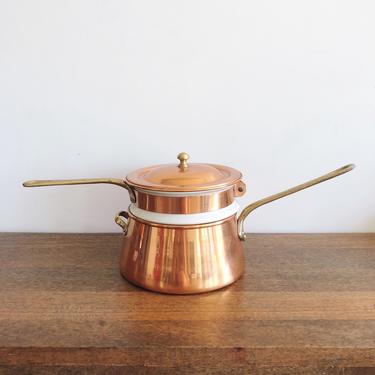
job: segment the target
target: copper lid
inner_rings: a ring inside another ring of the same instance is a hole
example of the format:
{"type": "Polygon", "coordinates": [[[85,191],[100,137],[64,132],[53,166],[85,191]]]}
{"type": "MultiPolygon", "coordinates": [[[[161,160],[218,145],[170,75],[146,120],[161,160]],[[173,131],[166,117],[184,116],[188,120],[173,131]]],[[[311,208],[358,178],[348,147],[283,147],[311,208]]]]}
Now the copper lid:
{"type": "Polygon", "coordinates": [[[134,171],[127,175],[126,180],[130,185],[150,190],[178,192],[185,192],[211,190],[232,185],[241,179],[242,175],[238,170],[228,167],[216,164],[188,163],[189,155],[183,151],[177,157],[181,163],[177,164],[165,164],[148,167],[134,171]]]}

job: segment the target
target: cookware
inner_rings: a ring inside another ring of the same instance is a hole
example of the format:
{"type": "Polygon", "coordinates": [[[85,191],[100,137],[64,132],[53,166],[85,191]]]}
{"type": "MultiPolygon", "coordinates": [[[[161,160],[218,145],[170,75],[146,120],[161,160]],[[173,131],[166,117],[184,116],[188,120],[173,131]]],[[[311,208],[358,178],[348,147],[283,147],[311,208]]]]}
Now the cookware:
{"type": "Polygon", "coordinates": [[[27,181],[23,185],[27,187],[62,185],[107,183],[117,185],[127,189],[131,202],[128,211],[121,211],[115,216],[115,221],[122,229],[124,233],[120,263],[121,274],[128,280],[137,285],[154,291],[177,294],[187,294],[204,292],[221,288],[232,283],[242,275],[244,270],[244,255],[241,241],[246,240],[243,224],[250,212],[265,204],[345,173],[353,169],[353,164],[348,165],[305,183],[250,204],[237,216],[239,208],[235,198],[244,195],[246,186],[239,171],[230,167],[214,164],[188,163],[189,156],[185,153],[178,154],[179,164],[157,165],[137,170],[127,175],[125,179],[102,178],[98,179],[54,180],[39,180],[27,181]]]}

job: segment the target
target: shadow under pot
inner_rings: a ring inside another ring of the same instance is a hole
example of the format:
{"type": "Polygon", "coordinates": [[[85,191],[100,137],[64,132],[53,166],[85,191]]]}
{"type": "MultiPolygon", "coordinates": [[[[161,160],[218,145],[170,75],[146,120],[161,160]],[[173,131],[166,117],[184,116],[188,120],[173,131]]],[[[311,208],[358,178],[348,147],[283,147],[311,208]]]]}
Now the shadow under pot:
{"type": "Polygon", "coordinates": [[[131,202],[128,211],[120,211],[114,219],[124,233],[120,265],[121,274],[129,281],[141,287],[157,292],[177,294],[189,294],[207,292],[227,286],[237,280],[244,273],[244,253],[242,243],[246,238],[243,227],[244,222],[249,213],[260,206],[343,174],[353,169],[353,164],[342,167],[327,174],[250,204],[239,213],[239,206],[235,199],[245,194],[246,186],[239,171],[233,168],[216,164],[188,163],[189,155],[181,152],[178,156],[179,163],[158,165],[137,170],[127,175],[125,179],[102,178],[96,179],[56,180],[39,180],[27,181],[23,185],[27,187],[106,183],[118,185],[128,190],[131,202]]]}

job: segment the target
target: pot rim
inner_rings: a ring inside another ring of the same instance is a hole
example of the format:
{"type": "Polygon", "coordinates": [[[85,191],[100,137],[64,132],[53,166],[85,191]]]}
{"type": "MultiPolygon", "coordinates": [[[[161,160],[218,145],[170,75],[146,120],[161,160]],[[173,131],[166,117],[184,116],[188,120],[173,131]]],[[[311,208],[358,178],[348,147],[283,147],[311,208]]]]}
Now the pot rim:
{"type": "Polygon", "coordinates": [[[217,210],[190,214],[177,214],[161,213],[145,210],[138,207],[134,204],[129,205],[128,212],[133,216],[142,220],[147,223],[150,222],[165,225],[183,226],[190,225],[200,225],[220,221],[237,214],[239,210],[239,205],[235,200],[231,204],[223,208],[217,210]]]}
{"type": "MultiPolygon", "coordinates": [[[[128,178],[129,174],[125,177],[124,182],[135,190],[143,189],[149,191],[172,193],[199,193],[210,192],[218,190],[232,187],[238,183],[243,177],[242,173],[236,170],[235,170],[238,174],[236,177],[225,182],[211,185],[206,185],[202,184],[201,186],[174,187],[167,185],[164,186],[155,184],[155,186],[148,185],[135,182],[128,178]]],[[[231,167],[227,167],[228,169],[231,167]]]]}
{"type": "Polygon", "coordinates": [[[198,224],[183,225],[171,224],[164,224],[145,220],[134,215],[129,211],[128,214],[130,220],[130,218],[133,220],[153,227],[166,228],[185,229],[189,229],[202,228],[212,226],[219,225],[225,222],[234,218],[235,218],[237,223],[236,214],[234,214],[224,219],[223,219],[216,221],[206,223],[198,224]]]}
{"type": "Polygon", "coordinates": [[[210,195],[214,193],[218,193],[226,191],[232,189],[233,187],[232,185],[224,187],[210,190],[192,191],[169,191],[155,190],[151,190],[143,188],[140,188],[135,186],[133,187],[136,192],[140,192],[145,194],[157,196],[172,197],[184,197],[197,196],[210,195]]]}

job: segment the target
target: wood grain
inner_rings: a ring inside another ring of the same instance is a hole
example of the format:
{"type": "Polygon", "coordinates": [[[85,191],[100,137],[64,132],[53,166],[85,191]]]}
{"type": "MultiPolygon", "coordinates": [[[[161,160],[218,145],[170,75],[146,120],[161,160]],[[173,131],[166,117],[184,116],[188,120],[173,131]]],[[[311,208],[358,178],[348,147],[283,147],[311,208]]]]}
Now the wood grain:
{"type": "Polygon", "coordinates": [[[126,282],[119,273],[118,266],[121,236],[112,234],[0,234],[0,374],[87,374],[152,374],[156,373],[175,374],[231,374],[375,374],[375,234],[306,234],[249,235],[245,247],[247,264],[245,275],[235,284],[219,291],[193,296],[163,295],[142,290],[126,282]]]}

